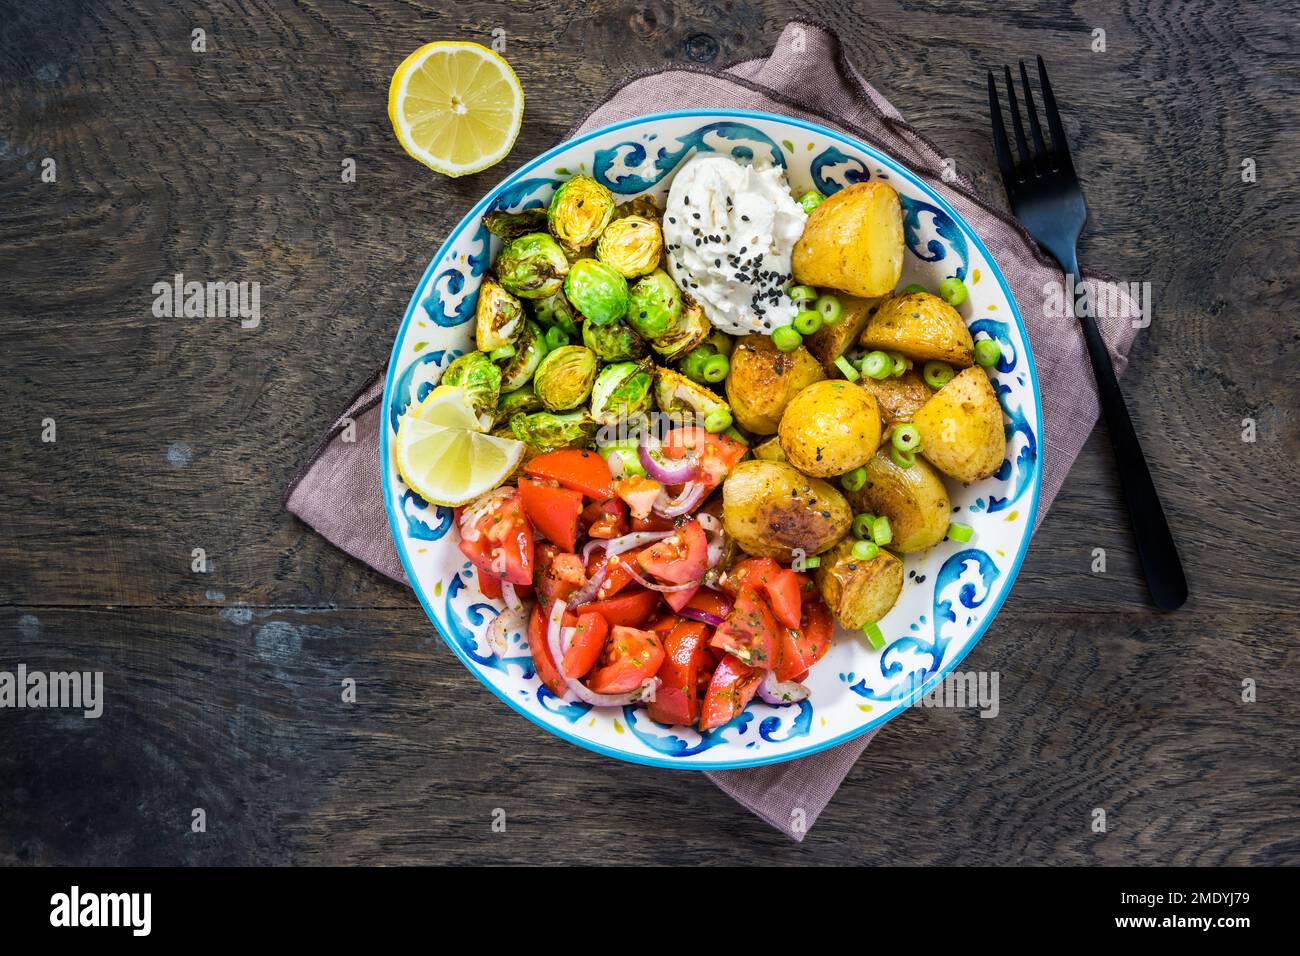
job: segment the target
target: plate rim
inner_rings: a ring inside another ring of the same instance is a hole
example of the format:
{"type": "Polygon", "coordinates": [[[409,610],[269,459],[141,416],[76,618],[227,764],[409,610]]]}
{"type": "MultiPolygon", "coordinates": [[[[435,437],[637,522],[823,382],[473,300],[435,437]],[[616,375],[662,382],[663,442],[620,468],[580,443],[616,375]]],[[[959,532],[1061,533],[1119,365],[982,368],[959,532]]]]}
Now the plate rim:
{"type": "Polygon", "coordinates": [[[921,175],[879,149],[848,134],[814,122],[773,112],[716,108],[705,108],[644,114],[593,129],[563,141],[526,162],[498,182],[460,220],[435,253],[413,291],[391,347],[381,403],[380,460],[381,491],[390,534],[409,585],[438,634],[464,666],[492,694],[547,733],[575,746],[627,763],[681,771],[739,770],[791,761],[811,756],[861,737],[899,716],[950,674],[982,639],[1014,586],[1034,532],[1040,501],[1044,467],[1042,399],[1030,335],[1001,267],[968,221],[927,183],[921,175]],[[706,117],[756,119],[795,126],[836,140],[864,152],[920,189],[932,203],[954,219],[985,258],[1011,307],[1012,315],[1023,337],[1033,397],[1038,451],[1036,459],[1026,534],[1010,566],[1009,583],[993,603],[967,648],[903,699],[903,705],[872,719],[856,729],[795,751],[732,761],[682,762],[651,754],[644,756],[617,750],[546,723],[480,674],[453,640],[445,633],[411,566],[389,491],[392,476],[390,438],[387,417],[401,347],[423,291],[440,261],[468,225],[477,222],[492,202],[507,187],[569,148],[614,131],[659,120],[706,117]]]}

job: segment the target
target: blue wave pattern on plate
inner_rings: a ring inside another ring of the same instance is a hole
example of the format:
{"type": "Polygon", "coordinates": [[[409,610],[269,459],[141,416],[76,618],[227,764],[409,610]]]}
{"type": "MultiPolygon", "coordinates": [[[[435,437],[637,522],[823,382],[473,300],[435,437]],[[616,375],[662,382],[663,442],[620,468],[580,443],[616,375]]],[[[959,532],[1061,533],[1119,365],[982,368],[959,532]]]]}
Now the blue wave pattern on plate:
{"type": "Polygon", "coordinates": [[[850,686],[853,692],[867,699],[889,702],[904,700],[916,692],[929,677],[941,668],[946,651],[955,635],[946,629],[948,625],[958,623],[956,607],[972,611],[980,608],[993,592],[992,584],[1002,573],[991,556],[981,549],[969,548],[957,552],[946,560],[935,577],[933,604],[933,627],[931,637],[927,638],[915,633],[908,633],[891,642],[880,656],[880,673],[887,683],[884,688],[872,687],[865,678],[850,686]],[[918,657],[928,657],[929,664],[919,666],[918,657]],[[911,658],[912,667],[903,661],[905,657],[911,658]]]}
{"type": "Polygon", "coordinates": [[[423,401],[436,385],[445,366],[463,353],[457,349],[439,349],[427,353],[412,361],[403,371],[394,384],[390,401],[389,418],[391,429],[396,432],[400,418],[410,405],[423,401]]]}
{"type": "Polygon", "coordinates": [[[961,263],[954,269],[952,275],[964,280],[969,266],[969,250],[965,236],[960,228],[946,213],[930,203],[900,194],[900,200],[903,210],[904,239],[909,249],[921,260],[927,262],[939,262],[945,260],[951,251],[961,263]],[[930,229],[926,229],[922,216],[929,217],[930,229]]]}
{"type": "Polygon", "coordinates": [[[400,511],[407,521],[408,534],[415,540],[426,542],[438,541],[451,529],[453,510],[442,505],[432,506],[413,491],[407,489],[401,499],[400,511]]]}
{"type": "Polygon", "coordinates": [[[808,735],[811,729],[814,711],[812,704],[807,700],[777,707],[753,703],[728,723],[705,733],[686,727],[659,724],[631,705],[624,707],[624,717],[631,732],[638,740],[658,753],[677,758],[698,755],[722,744],[745,743],[756,735],[769,743],[783,743],[808,735]],[[774,714],[756,720],[760,709],[773,710],[774,714]]]}
{"type": "Polygon", "coordinates": [[[810,163],[810,172],[815,188],[823,194],[828,196],[847,186],[868,181],[871,177],[869,168],[863,160],[849,155],[835,146],[831,146],[819,153],[810,163]]]}
{"type": "Polygon", "coordinates": [[[678,148],[659,147],[653,160],[647,163],[648,151],[643,143],[635,140],[619,143],[609,149],[596,149],[592,177],[615,193],[634,194],[649,191],[674,170],[692,151],[725,153],[742,162],[751,162],[767,151],[763,158],[785,169],[786,162],[783,150],[770,138],[752,125],[727,121],[708,124],[677,138],[678,148]]]}
{"type": "Polygon", "coordinates": [[[532,658],[527,646],[526,635],[519,631],[510,633],[507,656],[499,657],[489,649],[487,653],[480,652],[476,633],[486,631],[485,624],[500,613],[500,609],[493,605],[473,600],[466,580],[473,574],[472,570],[463,570],[450,577],[444,607],[444,616],[448,636],[465,655],[476,664],[509,673],[510,666],[522,669],[524,679],[532,678],[534,670],[532,658]],[[462,605],[458,610],[454,605],[459,597],[462,605]]]}
{"type": "MultiPolygon", "coordinates": [[[[1018,501],[1032,484],[1038,463],[1037,440],[1022,405],[1011,406],[1011,388],[994,378],[994,383],[999,402],[1010,421],[1005,427],[1009,450],[1013,449],[1011,457],[1006,459],[994,476],[1001,481],[1008,481],[1014,475],[1011,491],[1005,498],[990,494],[987,508],[989,512],[1005,511],[1018,501]],[[1024,440],[1019,444],[1016,440],[1017,434],[1024,440]]],[[[972,337],[983,333],[999,342],[1002,354],[996,367],[999,373],[1009,374],[1015,370],[1018,360],[1008,323],[990,318],[982,318],[970,323],[972,337]]]]}

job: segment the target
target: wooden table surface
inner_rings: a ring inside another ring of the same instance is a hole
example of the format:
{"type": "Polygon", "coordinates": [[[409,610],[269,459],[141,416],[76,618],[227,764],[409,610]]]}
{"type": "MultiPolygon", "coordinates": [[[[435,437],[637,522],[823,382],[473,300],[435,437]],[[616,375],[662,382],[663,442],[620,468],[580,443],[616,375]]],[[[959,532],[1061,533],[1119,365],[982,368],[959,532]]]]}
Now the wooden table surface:
{"type": "Polygon", "coordinates": [[[1300,536],[1293,475],[1297,456],[1297,65],[1293,18],[1280,0],[1249,4],[970,3],[548,0],[544,2],[70,2],[3,0],[0,4],[0,340],[6,396],[0,549],[0,668],[105,670],[108,700],[98,721],[56,710],[0,710],[0,863],[709,863],[1293,863],[1300,860],[1300,694],[1296,694],[1300,536]],[[553,143],[623,75],[671,63],[723,63],[767,52],[789,15],[818,16],[839,28],[855,64],[1001,203],[987,128],[985,69],[1041,52],[1050,63],[1092,213],[1080,257],[1086,266],[1152,286],[1156,320],[1138,339],[1124,386],[1186,564],[1193,597],[1176,615],[1154,612],[1144,595],[1103,428],[1094,433],[1031,548],[1011,597],[966,666],[1001,673],[1001,716],[987,721],[972,710],[911,710],[884,729],[802,845],[766,827],[700,776],[620,764],[563,743],[506,710],[455,661],[410,593],[347,558],[279,508],[281,490],[345,398],[386,356],[411,290],[446,232],[499,177],[553,143]],[[385,117],[388,77],[404,55],[431,38],[489,40],[497,27],[529,97],[515,151],[496,169],[450,182],[404,156],[385,117]],[[154,318],[152,285],[171,276],[261,283],[262,327],[250,333],[228,318],[154,318]],[[340,703],[343,678],[357,679],[358,702],[340,703]],[[209,573],[191,572],[192,549],[206,549],[209,573]],[[191,833],[192,809],[205,809],[207,832],[191,833]],[[207,53],[191,51],[192,29],[206,30],[207,53]],[[1092,573],[1093,549],[1106,549],[1107,573],[1092,573]],[[42,442],[42,420],[56,421],[57,442],[42,442]],[[339,177],[346,157],[356,159],[355,184],[339,177]],[[1106,809],[1107,832],[1091,828],[1096,807],[1106,809]]]}

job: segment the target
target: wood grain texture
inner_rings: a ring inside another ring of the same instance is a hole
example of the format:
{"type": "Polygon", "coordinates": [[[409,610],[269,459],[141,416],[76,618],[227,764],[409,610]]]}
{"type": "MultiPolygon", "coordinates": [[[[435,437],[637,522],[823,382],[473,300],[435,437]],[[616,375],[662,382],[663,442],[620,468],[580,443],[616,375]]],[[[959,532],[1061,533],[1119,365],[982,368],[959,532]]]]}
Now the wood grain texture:
{"type": "Polygon", "coordinates": [[[0,0],[0,353],[6,373],[0,552],[0,661],[105,670],[113,695],[98,722],[52,712],[0,712],[0,862],[709,862],[720,853],[751,862],[1295,863],[1300,859],[1300,800],[1294,787],[1300,526],[1294,498],[1300,329],[1293,320],[1300,244],[1296,51],[1286,4],[1060,2],[1017,5],[676,0],[433,4],[390,0],[163,4],[0,0]],[[501,707],[454,661],[409,593],[344,557],[279,509],[282,487],[348,395],[385,357],[410,292],[444,235],[489,186],[560,137],[620,77],[674,63],[719,64],[765,53],[792,14],[833,22],[860,70],[1000,204],[987,127],[984,70],[1041,52],[1049,62],[1091,211],[1080,256],[1086,267],[1152,286],[1155,323],[1139,337],[1123,384],[1189,573],[1192,603],[1172,617],[1152,612],[1139,577],[1105,435],[1094,434],[1034,542],[1011,598],[968,665],[1002,672],[1002,713],[910,711],[879,736],[802,846],[766,829],[700,777],[619,765],[555,741],[501,707]],[[384,115],[388,77],[401,57],[430,38],[488,39],[500,26],[529,100],[517,147],[499,167],[453,182],[428,173],[400,152],[384,115]],[[154,318],[152,284],[180,272],[190,279],[261,282],[262,326],[246,332],[235,319],[154,318]],[[208,809],[209,834],[188,832],[194,806],[208,809]],[[341,704],[339,681],[358,679],[358,704],[341,704]],[[208,575],[189,571],[193,547],[210,555],[208,575]],[[1110,831],[1092,834],[1090,811],[1106,807],[1110,831]],[[1258,680],[1258,703],[1240,703],[1242,678],[1258,680]],[[1107,549],[1107,574],[1090,572],[1095,547],[1107,549]],[[207,31],[208,53],[190,51],[193,28],[207,31]],[[57,160],[57,183],[40,181],[43,158],[57,160]],[[490,832],[495,807],[507,811],[507,834],[490,832]],[[58,442],[40,441],[44,418],[57,422],[58,442]],[[1258,182],[1240,181],[1244,158],[1256,161],[1258,182]],[[356,183],[339,178],[347,157],[357,160],[356,183]],[[1256,421],[1258,441],[1241,441],[1244,418],[1256,421]],[[1106,52],[1090,51],[1095,28],[1106,30],[1106,52]]]}

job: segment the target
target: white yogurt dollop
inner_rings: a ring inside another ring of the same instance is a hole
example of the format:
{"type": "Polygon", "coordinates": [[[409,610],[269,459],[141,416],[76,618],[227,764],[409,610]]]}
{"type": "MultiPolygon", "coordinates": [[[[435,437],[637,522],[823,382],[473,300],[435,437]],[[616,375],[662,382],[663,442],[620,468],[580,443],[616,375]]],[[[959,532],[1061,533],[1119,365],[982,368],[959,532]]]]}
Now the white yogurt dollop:
{"type": "Polygon", "coordinates": [[[731,334],[765,333],[791,322],[798,310],[783,292],[792,280],[790,265],[792,249],[802,233],[807,215],[790,194],[783,170],[778,165],[760,170],[724,156],[709,154],[695,156],[677,172],[669,192],[663,226],[668,271],[678,286],[700,303],[712,325],[731,334]]]}

